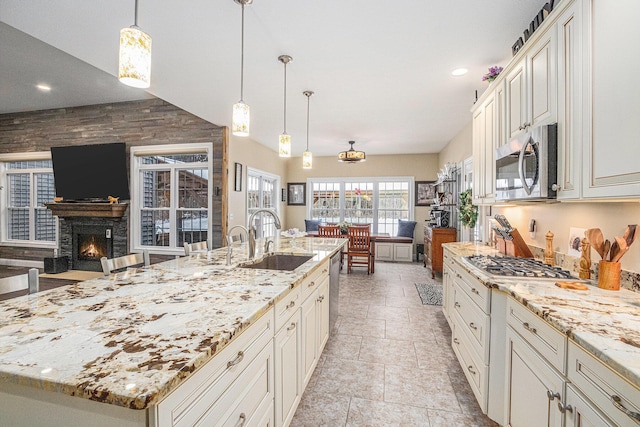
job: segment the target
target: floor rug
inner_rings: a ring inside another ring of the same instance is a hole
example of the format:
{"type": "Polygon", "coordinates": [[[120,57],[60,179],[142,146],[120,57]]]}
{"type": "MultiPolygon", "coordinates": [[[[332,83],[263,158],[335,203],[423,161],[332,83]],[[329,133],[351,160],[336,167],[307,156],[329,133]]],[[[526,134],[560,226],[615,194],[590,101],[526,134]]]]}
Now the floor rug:
{"type": "Polygon", "coordinates": [[[434,284],[416,283],[415,285],[423,305],[435,305],[442,306],[442,285],[438,284],[434,284]]]}

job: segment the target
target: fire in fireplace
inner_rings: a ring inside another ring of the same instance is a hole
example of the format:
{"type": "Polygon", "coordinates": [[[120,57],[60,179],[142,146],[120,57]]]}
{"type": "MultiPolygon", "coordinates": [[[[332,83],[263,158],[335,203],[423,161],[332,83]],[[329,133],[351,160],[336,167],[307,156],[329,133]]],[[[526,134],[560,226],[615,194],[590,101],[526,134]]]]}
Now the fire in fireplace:
{"type": "Polygon", "coordinates": [[[100,259],[103,257],[113,258],[113,240],[112,238],[113,228],[109,226],[96,224],[84,224],[82,225],[74,225],[72,233],[72,265],[74,269],[83,270],[98,271],[102,270],[100,259]]]}
{"type": "Polygon", "coordinates": [[[107,240],[104,235],[90,234],[78,234],[78,259],[90,261],[95,260],[100,260],[100,258],[107,256],[107,240]]]}

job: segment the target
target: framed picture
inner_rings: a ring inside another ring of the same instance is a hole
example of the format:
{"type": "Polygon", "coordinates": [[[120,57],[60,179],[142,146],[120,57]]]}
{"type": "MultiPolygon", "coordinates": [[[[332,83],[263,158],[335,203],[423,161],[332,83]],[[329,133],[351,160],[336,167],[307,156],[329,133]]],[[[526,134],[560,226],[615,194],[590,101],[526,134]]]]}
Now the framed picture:
{"type": "Polygon", "coordinates": [[[298,206],[304,206],[306,198],[306,183],[287,183],[287,190],[288,196],[287,201],[287,205],[298,206]]]}
{"type": "Polygon", "coordinates": [[[415,181],[415,206],[431,206],[434,202],[433,200],[436,196],[436,189],[434,185],[433,185],[435,181],[415,181]]]}
{"type": "Polygon", "coordinates": [[[234,189],[237,193],[238,192],[242,191],[242,164],[236,162],[235,165],[235,178],[234,189]]]}
{"type": "Polygon", "coordinates": [[[286,202],[287,198],[287,193],[286,189],[282,188],[281,191],[281,200],[282,202],[286,202]]]}

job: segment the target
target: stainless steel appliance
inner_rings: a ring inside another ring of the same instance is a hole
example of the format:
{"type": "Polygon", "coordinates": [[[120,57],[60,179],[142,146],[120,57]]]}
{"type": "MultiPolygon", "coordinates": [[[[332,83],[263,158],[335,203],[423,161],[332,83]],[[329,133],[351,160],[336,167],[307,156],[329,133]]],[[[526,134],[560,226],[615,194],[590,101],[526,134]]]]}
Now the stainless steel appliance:
{"type": "Polygon", "coordinates": [[[573,276],[570,272],[559,267],[545,264],[541,261],[531,258],[509,257],[505,257],[481,255],[474,255],[467,257],[463,257],[464,261],[492,276],[520,278],[553,279],[569,279],[573,281],[583,281],[573,276]]]}
{"type": "Polygon", "coordinates": [[[526,200],[530,201],[555,199],[557,194],[557,123],[534,128],[512,140],[508,143],[496,149],[495,165],[496,179],[496,199],[505,201],[526,200]]]}
{"type": "Polygon", "coordinates": [[[330,334],[333,334],[338,315],[339,303],[339,281],[340,269],[341,253],[339,252],[330,258],[329,281],[330,285],[329,294],[329,328],[330,334]]]}

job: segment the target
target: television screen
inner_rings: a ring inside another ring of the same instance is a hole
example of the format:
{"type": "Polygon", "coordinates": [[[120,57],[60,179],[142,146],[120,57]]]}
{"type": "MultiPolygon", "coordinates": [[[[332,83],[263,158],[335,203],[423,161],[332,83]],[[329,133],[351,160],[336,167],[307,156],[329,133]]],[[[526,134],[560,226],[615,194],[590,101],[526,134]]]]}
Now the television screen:
{"type": "Polygon", "coordinates": [[[75,146],[53,147],[51,149],[56,195],[66,201],[98,201],[107,200],[109,196],[117,197],[121,200],[130,200],[126,159],[126,149],[124,143],[102,144],[75,146]]]}

